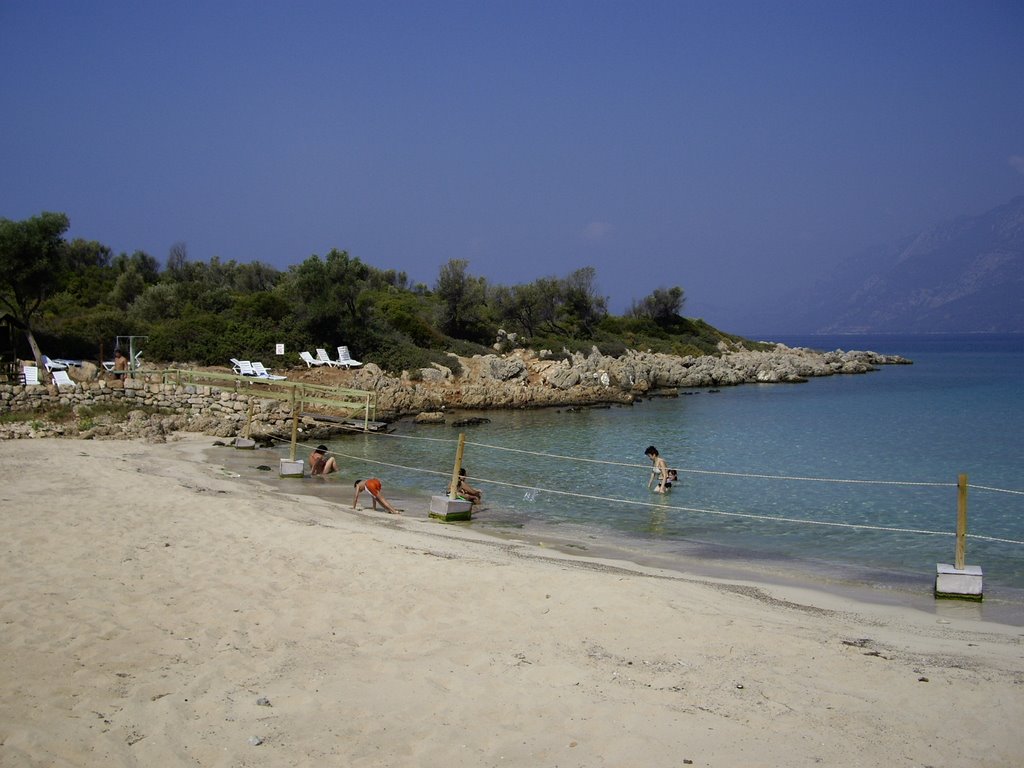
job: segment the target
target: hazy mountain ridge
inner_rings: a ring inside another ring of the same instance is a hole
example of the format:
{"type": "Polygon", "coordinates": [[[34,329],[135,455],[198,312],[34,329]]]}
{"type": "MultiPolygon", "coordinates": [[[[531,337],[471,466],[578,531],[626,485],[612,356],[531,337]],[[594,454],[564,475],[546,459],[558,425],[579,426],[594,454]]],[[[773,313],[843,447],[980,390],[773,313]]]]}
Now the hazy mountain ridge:
{"type": "Polygon", "coordinates": [[[809,292],[786,304],[791,308],[784,320],[780,314],[774,324],[795,332],[825,333],[1024,332],[1024,195],[976,217],[963,216],[937,225],[898,242],[874,248],[844,262],[809,292]]]}

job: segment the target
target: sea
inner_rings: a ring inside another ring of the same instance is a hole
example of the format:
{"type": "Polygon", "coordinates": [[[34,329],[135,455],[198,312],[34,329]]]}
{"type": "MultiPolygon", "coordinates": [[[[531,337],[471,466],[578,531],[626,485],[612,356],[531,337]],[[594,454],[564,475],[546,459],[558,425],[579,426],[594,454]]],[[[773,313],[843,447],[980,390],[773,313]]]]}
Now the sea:
{"type": "Polygon", "coordinates": [[[907,357],[913,364],[883,366],[871,373],[817,378],[801,384],[756,384],[680,391],[677,397],[643,398],[633,405],[450,413],[445,425],[421,425],[402,419],[389,435],[355,434],[329,443],[347,476],[377,476],[408,505],[426,508],[430,495],[443,493],[454,465],[460,434],[465,436],[462,461],[471,484],[484,491],[484,509],[465,525],[480,532],[602,558],[616,558],[693,574],[815,586],[880,602],[932,606],[936,563],[954,563],[960,482],[966,482],[967,516],[966,564],[982,566],[985,600],[962,609],[981,618],[1024,624],[1024,335],[959,335],[783,336],[764,339],[819,350],[868,350],[907,357]],[[652,444],[680,476],[665,495],[650,492],[651,465],[643,453],[652,444]],[[473,416],[484,422],[457,428],[452,422],[473,416]]]}

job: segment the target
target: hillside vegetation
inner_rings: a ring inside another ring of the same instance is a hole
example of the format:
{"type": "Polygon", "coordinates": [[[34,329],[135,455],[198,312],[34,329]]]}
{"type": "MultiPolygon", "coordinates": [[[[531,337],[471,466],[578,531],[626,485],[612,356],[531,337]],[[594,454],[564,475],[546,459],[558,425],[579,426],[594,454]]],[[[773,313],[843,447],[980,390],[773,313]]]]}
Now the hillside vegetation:
{"type": "Polygon", "coordinates": [[[562,277],[546,276],[522,285],[495,285],[470,273],[467,261],[451,260],[441,268],[434,285],[412,284],[405,273],[375,268],[341,250],[311,256],[283,271],[265,264],[190,260],[183,244],[173,246],[164,264],[145,252],[114,255],[109,247],[95,241],[63,239],[69,223],[64,214],[45,213],[23,221],[0,220],[0,308],[18,331],[17,354],[23,357],[64,357],[90,359],[111,355],[116,336],[146,336],[145,356],[148,361],[225,365],[230,357],[265,359],[283,342],[290,364],[299,364],[299,351],[347,345],[357,358],[392,372],[451,362],[448,351],[465,356],[494,350],[493,344],[551,350],[556,356],[597,347],[603,354],[616,356],[631,348],[682,355],[716,354],[720,340],[743,343],[742,339],[721,332],[702,321],[681,316],[685,296],[681,287],[656,287],[621,316],[609,314],[593,268],[582,268],[562,277]]]}

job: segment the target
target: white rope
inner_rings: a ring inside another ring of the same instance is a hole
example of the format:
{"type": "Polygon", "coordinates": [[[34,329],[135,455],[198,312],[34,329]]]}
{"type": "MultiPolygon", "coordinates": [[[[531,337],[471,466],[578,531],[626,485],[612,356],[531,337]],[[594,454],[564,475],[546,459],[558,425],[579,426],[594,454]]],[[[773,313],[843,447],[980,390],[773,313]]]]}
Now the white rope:
{"type": "MultiPolygon", "coordinates": [[[[702,469],[669,467],[683,473],[746,478],[809,482],[820,482],[846,484],[862,484],[918,487],[957,488],[956,483],[940,482],[830,478],[733,472],[702,469]]],[[[466,445],[494,450],[579,462],[648,470],[648,465],[572,456],[500,446],[472,441],[466,441],[466,445]]],[[[458,440],[442,438],[434,438],[406,435],[389,434],[385,436],[397,439],[420,440],[455,444],[458,440]]],[[[1024,491],[1007,490],[979,485],[971,485],[971,489],[1001,492],[1024,495],[1024,491]]]]}
{"type": "MultiPolygon", "coordinates": [[[[476,482],[528,491],[541,492],[581,499],[683,512],[704,514],[781,523],[801,524],[848,529],[941,536],[956,536],[955,532],[849,523],[803,519],[680,506],[656,502],[625,499],[558,490],[483,478],[473,475],[476,482]]],[[[451,473],[414,467],[357,456],[332,450],[333,455],[370,464],[447,478],[451,473]]],[[[991,542],[1024,545],[1024,540],[1018,540],[973,534],[967,534],[967,538],[991,542]]],[[[309,448],[313,447],[297,443],[309,448]]],[[[434,440],[438,438],[424,438],[434,440]]]]}

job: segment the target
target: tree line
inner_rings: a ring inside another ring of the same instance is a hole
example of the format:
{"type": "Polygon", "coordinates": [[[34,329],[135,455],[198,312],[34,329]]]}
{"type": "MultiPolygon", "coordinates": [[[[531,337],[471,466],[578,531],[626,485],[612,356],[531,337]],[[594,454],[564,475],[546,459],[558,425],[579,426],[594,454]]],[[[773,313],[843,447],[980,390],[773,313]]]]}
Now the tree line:
{"type": "Polygon", "coordinates": [[[143,251],[116,255],[102,242],[64,238],[70,224],[66,214],[45,212],[21,221],[0,219],[0,310],[19,331],[31,356],[40,362],[43,347],[49,356],[92,359],[111,354],[116,336],[147,336],[144,353],[148,361],[222,366],[232,357],[267,358],[279,342],[291,352],[346,344],[362,359],[394,372],[426,366],[432,361],[451,364],[446,353],[469,354],[488,351],[502,328],[524,346],[572,351],[596,346],[611,355],[639,345],[679,354],[711,352],[722,334],[701,321],[681,317],[685,294],[680,287],[660,287],[633,304],[624,316],[613,316],[598,288],[596,270],[591,266],[513,286],[496,285],[469,272],[469,261],[454,259],[443,265],[433,286],[411,283],[406,272],[376,268],[342,250],[332,249],[323,258],[315,254],[283,271],[263,263],[190,259],[184,243],[173,245],[164,264],[143,251]]]}

